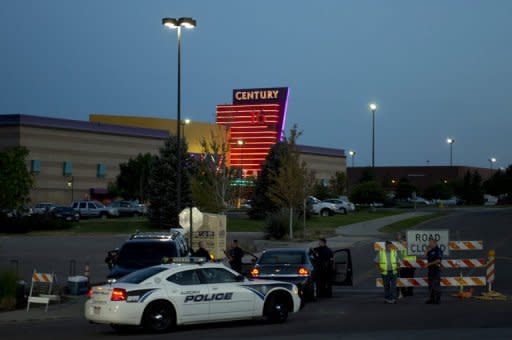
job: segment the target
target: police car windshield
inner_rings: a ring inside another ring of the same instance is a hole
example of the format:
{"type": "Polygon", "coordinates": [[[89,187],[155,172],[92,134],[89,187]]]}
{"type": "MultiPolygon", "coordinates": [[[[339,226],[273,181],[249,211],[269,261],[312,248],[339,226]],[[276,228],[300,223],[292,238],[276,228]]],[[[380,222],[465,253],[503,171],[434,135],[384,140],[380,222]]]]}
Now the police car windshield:
{"type": "Polygon", "coordinates": [[[138,284],[155,275],[167,269],[163,267],[149,267],[151,268],[147,268],[139,270],[138,270],[127,275],[118,280],[117,282],[129,283],[138,284]]]}
{"type": "Polygon", "coordinates": [[[279,251],[271,252],[273,251],[268,251],[261,255],[260,259],[259,264],[265,265],[280,264],[305,264],[305,253],[301,251],[279,251]]]}
{"type": "Polygon", "coordinates": [[[124,267],[137,268],[147,267],[149,265],[154,265],[161,264],[163,257],[178,257],[178,251],[175,243],[167,241],[151,241],[149,242],[130,242],[123,245],[120,251],[118,262],[119,265],[124,267]]]}

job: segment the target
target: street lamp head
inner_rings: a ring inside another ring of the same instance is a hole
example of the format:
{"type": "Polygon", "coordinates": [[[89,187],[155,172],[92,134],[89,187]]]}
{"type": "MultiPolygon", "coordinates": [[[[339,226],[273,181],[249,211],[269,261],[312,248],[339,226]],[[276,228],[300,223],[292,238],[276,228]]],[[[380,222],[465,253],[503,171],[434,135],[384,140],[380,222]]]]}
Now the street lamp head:
{"type": "Polygon", "coordinates": [[[357,155],[356,154],[356,152],[351,150],[349,152],[350,157],[351,156],[357,155]]]}
{"type": "Polygon", "coordinates": [[[455,142],[455,140],[451,138],[447,138],[447,140],[446,140],[448,144],[454,144],[455,142]]]}
{"type": "Polygon", "coordinates": [[[493,157],[488,160],[492,163],[494,163],[498,160],[497,159],[493,157]]]}
{"type": "Polygon", "coordinates": [[[237,141],[237,144],[241,146],[245,144],[244,140],[241,140],[241,139],[237,141]]]}
{"type": "Polygon", "coordinates": [[[197,25],[197,21],[189,17],[182,17],[178,19],[179,26],[190,29],[193,28],[195,28],[197,25]]]}
{"type": "Polygon", "coordinates": [[[173,18],[163,18],[162,20],[162,24],[166,27],[170,29],[176,29],[179,25],[179,23],[177,19],[173,18]]]}
{"type": "Polygon", "coordinates": [[[191,120],[189,119],[185,119],[184,122],[185,125],[187,125],[191,123],[191,120]]]}
{"type": "Polygon", "coordinates": [[[375,103],[371,103],[370,102],[369,107],[372,112],[375,112],[377,109],[377,105],[375,103]]]}
{"type": "Polygon", "coordinates": [[[179,27],[188,28],[188,29],[196,27],[197,23],[196,20],[193,19],[189,17],[183,17],[178,19],[172,18],[163,18],[162,20],[162,24],[168,28],[171,29],[176,29],[179,27]]]}

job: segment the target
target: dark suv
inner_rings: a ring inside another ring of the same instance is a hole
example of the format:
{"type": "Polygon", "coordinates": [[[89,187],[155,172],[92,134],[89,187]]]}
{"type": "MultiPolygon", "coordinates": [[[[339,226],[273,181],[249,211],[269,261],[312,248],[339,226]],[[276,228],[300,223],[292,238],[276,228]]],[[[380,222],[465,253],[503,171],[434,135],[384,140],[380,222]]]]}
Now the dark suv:
{"type": "Polygon", "coordinates": [[[139,269],[157,265],[175,257],[181,257],[188,256],[189,253],[186,241],[182,233],[174,231],[172,232],[154,232],[138,233],[131,236],[120,248],[108,252],[107,258],[105,259],[111,271],[107,279],[117,279],[139,269]]]}

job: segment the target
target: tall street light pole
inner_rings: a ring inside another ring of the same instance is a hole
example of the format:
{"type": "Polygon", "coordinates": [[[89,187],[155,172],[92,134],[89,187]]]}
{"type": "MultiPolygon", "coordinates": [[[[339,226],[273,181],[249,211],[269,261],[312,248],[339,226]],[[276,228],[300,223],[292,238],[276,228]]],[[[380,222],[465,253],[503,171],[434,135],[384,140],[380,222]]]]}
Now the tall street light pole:
{"type": "Polygon", "coordinates": [[[453,145],[455,142],[456,141],[452,138],[447,138],[447,142],[450,146],[450,165],[452,168],[453,164],[453,145]]]}
{"type": "Polygon", "coordinates": [[[376,167],[375,166],[375,113],[377,109],[377,105],[375,103],[371,103],[370,105],[369,103],[369,107],[372,112],[372,168],[376,167]]]}
{"type": "Polygon", "coordinates": [[[355,165],[355,158],[356,152],[351,150],[349,152],[350,157],[351,155],[352,161],[352,167],[356,166],[355,165]]]}
{"type": "Polygon", "coordinates": [[[238,206],[240,209],[241,205],[241,194],[242,188],[241,190],[242,185],[243,173],[243,147],[245,143],[245,141],[240,139],[237,142],[237,143],[240,148],[240,167],[239,186],[239,198],[238,206]]]}
{"type": "Polygon", "coordinates": [[[177,86],[177,119],[176,134],[178,142],[177,163],[177,185],[176,189],[177,211],[181,211],[181,181],[182,173],[181,165],[182,151],[181,144],[182,146],[181,135],[181,65],[181,28],[192,28],[196,27],[196,20],[189,17],[183,17],[178,19],[172,18],[162,18],[162,24],[169,29],[176,29],[177,33],[178,51],[178,63],[177,86]]]}
{"type": "Polygon", "coordinates": [[[191,123],[191,120],[190,119],[186,119],[182,122],[181,127],[182,125],[182,133],[183,139],[186,139],[185,132],[185,127],[191,123]]]}

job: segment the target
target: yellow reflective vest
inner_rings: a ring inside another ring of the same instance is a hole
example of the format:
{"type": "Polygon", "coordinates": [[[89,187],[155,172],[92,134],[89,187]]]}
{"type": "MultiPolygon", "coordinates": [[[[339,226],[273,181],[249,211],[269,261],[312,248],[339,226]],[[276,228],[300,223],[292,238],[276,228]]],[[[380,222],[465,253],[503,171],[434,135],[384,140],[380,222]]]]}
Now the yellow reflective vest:
{"type": "Polygon", "coordinates": [[[401,250],[402,254],[402,260],[411,261],[416,261],[416,256],[413,255],[409,256],[407,255],[407,251],[408,250],[405,249],[401,250]]]}
{"type": "MultiPolygon", "coordinates": [[[[379,266],[382,274],[385,275],[388,273],[388,266],[386,252],[385,250],[381,250],[380,252],[379,250],[379,266]]],[[[398,273],[397,252],[394,248],[390,252],[390,254],[391,266],[393,274],[397,274],[398,273]]]]}

